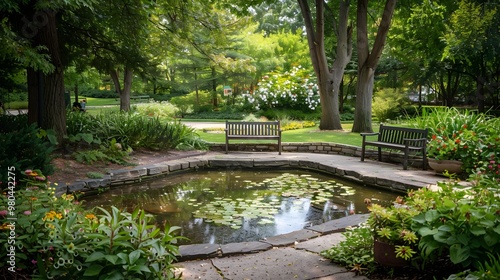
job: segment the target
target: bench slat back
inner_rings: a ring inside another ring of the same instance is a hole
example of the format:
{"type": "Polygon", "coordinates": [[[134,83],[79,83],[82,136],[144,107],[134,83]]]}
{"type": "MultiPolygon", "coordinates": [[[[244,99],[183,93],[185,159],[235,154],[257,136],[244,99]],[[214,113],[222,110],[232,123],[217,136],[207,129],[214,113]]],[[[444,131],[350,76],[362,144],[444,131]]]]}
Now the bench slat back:
{"type": "MultiPolygon", "coordinates": [[[[403,139],[416,139],[427,138],[427,130],[409,128],[399,127],[387,126],[381,125],[380,127],[378,141],[396,144],[404,144],[403,139]]],[[[424,144],[420,142],[414,142],[410,145],[420,147],[424,144]]]]}
{"type": "Polygon", "coordinates": [[[266,136],[279,136],[280,126],[279,120],[275,122],[226,122],[226,129],[228,135],[245,135],[266,136]]]}

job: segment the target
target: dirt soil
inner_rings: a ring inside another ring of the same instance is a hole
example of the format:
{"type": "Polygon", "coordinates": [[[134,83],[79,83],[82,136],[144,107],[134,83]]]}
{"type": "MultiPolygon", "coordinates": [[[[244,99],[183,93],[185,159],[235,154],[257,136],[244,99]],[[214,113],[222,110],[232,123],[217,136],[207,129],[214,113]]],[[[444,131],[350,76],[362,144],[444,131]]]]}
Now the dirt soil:
{"type": "Polygon", "coordinates": [[[152,164],[163,162],[165,161],[194,156],[206,153],[205,151],[157,151],[139,150],[132,153],[128,161],[129,165],[122,165],[110,163],[105,163],[101,162],[92,164],[79,163],[68,155],[56,154],[52,162],[55,168],[54,173],[50,175],[50,181],[69,184],[79,179],[86,179],[89,172],[96,172],[104,174],[109,171],[114,170],[125,169],[132,168],[139,165],[152,164]]]}

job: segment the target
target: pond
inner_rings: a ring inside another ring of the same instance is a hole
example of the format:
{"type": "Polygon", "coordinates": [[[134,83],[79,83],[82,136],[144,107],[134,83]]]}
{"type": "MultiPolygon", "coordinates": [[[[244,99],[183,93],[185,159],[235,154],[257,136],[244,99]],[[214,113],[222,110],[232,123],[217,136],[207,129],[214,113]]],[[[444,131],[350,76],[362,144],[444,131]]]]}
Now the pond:
{"type": "Polygon", "coordinates": [[[136,205],[156,216],[158,222],[182,227],[176,233],[190,239],[180,244],[212,243],[221,244],[236,242],[260,240],[267,237],[287,233],[356,213],[368,213],[363,199],[368,198],[377,203],[385,205],[394,200],[398,194],[371,187],[367,187],[326,174],[307,170],[265,170],[261,169],[235,170],[203,170],[172,175],[145,182],[121,186],[112,189],[99,195],[86,198],[88,207],[100,206],[108,209],[111,205],[131,211],[136,205]]]}

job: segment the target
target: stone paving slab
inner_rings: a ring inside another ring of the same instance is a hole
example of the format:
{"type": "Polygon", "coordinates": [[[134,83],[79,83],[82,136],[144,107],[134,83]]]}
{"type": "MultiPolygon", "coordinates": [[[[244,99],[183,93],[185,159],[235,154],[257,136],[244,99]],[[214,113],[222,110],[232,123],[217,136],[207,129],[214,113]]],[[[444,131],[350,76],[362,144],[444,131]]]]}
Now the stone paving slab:
{"type": "Polygon", "coordinates": [[[220,244],[192,244],[190,245],[183,245],[179,246],[179,255],[178,260],[182,261],[183,260],[191,260],[196,259],[216,257],[220,254],[220,244]]]}
{"type": "Polygon", "coordinates": [[[268,250],[272,248],[272,245],[267,243],[256,241],[251,242],[231,243],[221,245],[222,256],[226,256],[240,254],[254,253],[268,250]]]}
{"type": "Polygon", "coordinates": [[[309,230],[303,229],[284,234],[270,237],[268,237],[262,241],[270,244],[273,246],[286,246],[291,245],[296,243],[294,242],[298,242],[318,237],[320,234],[317,232],[309,230]]]}
{"type": "Polygon", "coordinates": [[[191,279],[214,280],[222,280],[223,278],[212,264],[210,260],[203,260],[199,261],[191,261],[175,264],[173,265],[178,268],[175,271],[176,275],[180,275],[182,273],[182,279],[191,279]]]}
{"type": "Polygon", "coordinates": [[[306,241],[298,243],[293,247],[298,250],[304,250],[315,253],[320,254],[321,251],[329,249],[333,246],[338,244],[345,239],[342,233],[333,233],[316,238],[306,241]]]}
{"type": "Polygon", "coordinates": [[[325,234],[344,231],[345,227],[356,226],[361,223],[366,221],[370,214],[355,214],[338,219],[332,220],[319,225],[308,227],[307,229],[319,232],[320,234],[325,234]]]}
{"type": "Polygon", "coordinates": [[[228,258],[220,258],[212,259],[213,265],[218,269],[225,279],[237,280],[250,279],[256,279],[260,280],[269,279],[277,280],[284,279],[312,279],[346,273],[345,269],[338,266],[331,265],[330,261],[315,254],[287,247],[283,248],[274,249],[259,253],[228,258]]]}

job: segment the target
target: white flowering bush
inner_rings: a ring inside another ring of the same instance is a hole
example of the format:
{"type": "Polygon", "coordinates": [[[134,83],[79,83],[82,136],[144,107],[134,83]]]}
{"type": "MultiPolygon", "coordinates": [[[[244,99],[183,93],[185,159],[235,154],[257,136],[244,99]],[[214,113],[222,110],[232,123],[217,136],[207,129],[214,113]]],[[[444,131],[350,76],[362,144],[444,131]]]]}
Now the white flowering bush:
{"type": "Polygon", "coordinates": [[[169,102],[165,101],[160,102],[150,99],[148,103],[142,103],[133,105],[133,110],[143,115],[146,115],[152,117],[160,117],[175,118],[176,113],[179,109],[173,104],[169,102]]]}
{"type": "Polygon", "coordinates": [[[317,85],[314,77],[303,68],[299,66],[293,68],[291,71],[282,73],[275,73],[268,76],[264,76],[257,86],[259,86],[253,94],[244,94],[245,100],[256,110],[279,109],[294,109],[306,112],[313,112],[318,108],[320,99],[317,85]]]}

